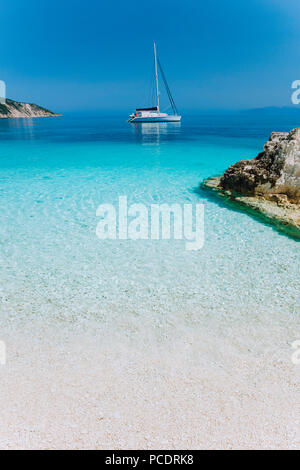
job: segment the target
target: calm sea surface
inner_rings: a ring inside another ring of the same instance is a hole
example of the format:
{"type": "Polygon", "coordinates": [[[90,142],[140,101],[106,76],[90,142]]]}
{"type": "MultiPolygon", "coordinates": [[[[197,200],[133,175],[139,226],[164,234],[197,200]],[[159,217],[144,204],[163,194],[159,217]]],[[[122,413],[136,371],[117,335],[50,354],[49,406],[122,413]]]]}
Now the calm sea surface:
{"type": "Polygon", "coordinates": [[[255,157],[273,130],[289,130],[299,124],[296,117],[240,113],[218,115],[184,116],[182,124],[151,124],[135,126],[127,124],[125,115],[65,117],[33,120],[0,120],[0,340],[7,342],[8,366],[1,369],[0,394],[4,406],[1,412],[0,440],[4,448],[256,448],[296,448],[299,444],[299,422],[295,408],[298,396],[299,370],[291,361],[292,344],[300,335],[299,243],[198,188],[204,178],[222,173],[229,165],[241,159],[255,157]],[[128,203],[203,203],[205,210],[205,245],[200,251],[186,251],[183,240],[99,240],[96,236],[97,208],[101,202],[117,204],[119,196],[128,196],[128,203]]]}
{"type": "Polygon", "coordinates": [[[37,315],[35,305],[39,304],[39,315],[45,313],[43,307],[48,298],[60,300],[52,314],[80,316],[86,301],[92,315],[106,315],[111,304],[123,314],[134,305],[137,310],[157,309],[160,314],[179,307],[183,309],[201,307],[211,309],[215,314],[262,309],[279,309],[285,315],[294,315],[299,302],[299,243],[278,233],[275,229],[231,208],[198,189],[200,182],[208,176],[219,174],[238,159],[256,157],[272,130],[287,130],[297,126],[297,118],[263,116],[241,114],[188,116],[179,124],[145,124],[136,126],[127,124],[124,116],[69,117],[29,120],[0,120],[0,192],[1,196],[0,257],[1,295],[11,307],[21,306],[24,315],[37,315]],[[205,206],[205,246],[200,252],[186,252],[182,241],[99,241],[94,233],[98,220],[96,210],[100,203],[117,203],[119,195],[127,195],[129,203],[202,202],[205,206]]]}

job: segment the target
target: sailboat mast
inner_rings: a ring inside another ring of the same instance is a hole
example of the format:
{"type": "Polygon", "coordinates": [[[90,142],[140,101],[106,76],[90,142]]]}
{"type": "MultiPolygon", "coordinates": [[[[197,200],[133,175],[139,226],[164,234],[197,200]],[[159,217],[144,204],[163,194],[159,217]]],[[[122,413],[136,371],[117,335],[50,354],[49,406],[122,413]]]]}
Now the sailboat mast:
{"type": "Polygon", "coordinates": [[[157,104],[157,109],[159,113],[159,96],[158,79],[157,62],[157,60],[156,45],[154,41],[154,49],[155,67],[155,72],[156,86],[157,104]]]}

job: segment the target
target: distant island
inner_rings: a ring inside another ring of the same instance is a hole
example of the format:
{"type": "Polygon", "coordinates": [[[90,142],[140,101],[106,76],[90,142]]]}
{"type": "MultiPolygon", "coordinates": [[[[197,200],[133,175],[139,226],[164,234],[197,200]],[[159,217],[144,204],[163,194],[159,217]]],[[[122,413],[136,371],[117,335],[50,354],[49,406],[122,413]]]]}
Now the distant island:
{"type": "Polygon", "coordinates": [[[300,239],[300,127],[288,132],[273,132],[261,153],[254,159],[239,161],[227,169],[223,176],[210,178],[202,183],[202,188],[211,190],[228,200],[234,202],[243,207],[253,214],[259,215],[276,225],[279,230],[300,239]]]}
{"type": "Polygon", "coordinates": [[[18,102],[7,98],[3,104],[0,103],[0,118],[27,118],[46,117],[50,117],[61,116],[61,114],[58,114],[51,111],[35,104],[30,103],[18,102]]]}

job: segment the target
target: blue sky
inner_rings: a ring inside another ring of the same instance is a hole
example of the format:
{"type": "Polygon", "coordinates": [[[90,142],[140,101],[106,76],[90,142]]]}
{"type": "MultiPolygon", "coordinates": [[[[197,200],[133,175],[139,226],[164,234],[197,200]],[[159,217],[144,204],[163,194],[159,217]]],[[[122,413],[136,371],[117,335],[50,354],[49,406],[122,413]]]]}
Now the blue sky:
{"type": "Polygon", "coordinates": [[[179,109],[228,109],[290,105],[291,87],[292,80],[300,79],[300,0],[218,0],[212,1],[180,0],[98,1],[60,0],[45,1],[37,0],[1,0],[0,5],[0,80],[6,81],[8,98],[33,102],[58,110],[103,109],[129,109],[146,104],[153,63],[152,41],[156,40],[160,58],[179,109]]]}

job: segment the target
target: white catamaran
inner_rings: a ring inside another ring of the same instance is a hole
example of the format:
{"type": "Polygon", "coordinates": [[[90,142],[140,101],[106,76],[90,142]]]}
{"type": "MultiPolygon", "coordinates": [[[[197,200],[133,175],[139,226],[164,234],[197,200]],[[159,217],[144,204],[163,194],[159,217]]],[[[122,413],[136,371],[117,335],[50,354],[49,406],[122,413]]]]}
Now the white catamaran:
{"type": "Polygon", "coordinates": [[[156,96],[157,106],[149,108],[137,108],[135,113],[131,114],[128,122],[132,123],[157,122],[179,122],[181,119],[172,96],[167,82],[159,60],[157,57],[155,42],[154,45],[154,52],[155,70],[156,96]],[[158,66],[163,80],[173,112],[173,114],[161,113],[160,110],[159,95],[160,97],[158,82],[158,66]]]}

